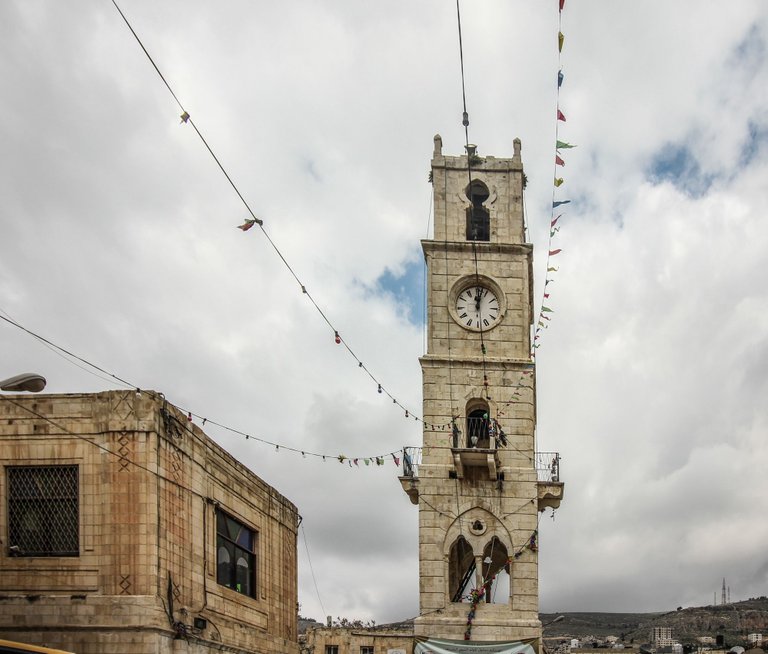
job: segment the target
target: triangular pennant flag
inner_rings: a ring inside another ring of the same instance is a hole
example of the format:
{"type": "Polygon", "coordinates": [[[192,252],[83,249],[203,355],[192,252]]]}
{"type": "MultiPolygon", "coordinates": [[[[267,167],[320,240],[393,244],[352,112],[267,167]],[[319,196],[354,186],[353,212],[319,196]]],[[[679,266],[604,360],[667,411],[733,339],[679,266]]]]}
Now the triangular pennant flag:
{"type": "Polygon", "coordinates": [[[559,187],[564,183],[564,179],[562,178],[555,178],[554,181],[554,185],[555,187],[559,187]]]}
{"type": "Polygon", "coordinates": [[[566,0],[559,0],[559,11],[562,12],[564,7],[565,1],[566,0]]]}
{"type": "Polygon", "coordinates": [[[364,462],[367,467],[370,463],[370,460],[368,458],[364,458],[364,462]]]}
{"type": "Polygon", "coordinates": [[[564,36],[562,32],[558,32],[558,51],[561,52],[563,47],[564,41],[564,36]]]}
{"type": "Polygon", "coordinates": [[[355,465],[355,466],[359,466],[358,459],[356,458],[354,459],[353,460],[353,461],[355,465]]]}
{"type": "Polygon", "coordinates": [[[559,69],[557,78],[558,80],[557,85],[559,89],[562,85],[564,79],[564,75],[561,69],[560,71],[559,69]]]}
{"type": "Polygon", "coordinates": [[[553,250],[550,250],[549,252],[549,256],[554,256],[558,254],[563,250],[561,249],[557,249],[553,250]]]}
{"type": "Polygon", "coordinates": [[[556,165],[563,166],[565,165],[565,163],[563,159],[558,155],[556,153],[555,161],[556,165]]]}
{"type": "Polygon", "coordinates": [[[557,140],[556,143],[556,148],[559,149],[570,149],[578,146],[574,145],[573,145],[563,141],[557,140]]]}
{"type": "Polygon", "coordinates": [[[562,215],[563,214],[559,214],[551,221],[550,226],[553,227],[554,227],[562,215]]]}
{"type": "Polygon", "coordinates": [[[550,316],[542,315],[540,317],[545,320],[551,320],[551,318],[550,316]]]}
{"type": "Polygon", "coordinates": [[[550,308],[542,305],[541,310],[543,312],[552,312],[554,311],[550,308]]]}
{"type": "Polygon", "coordinates": [[[563,113],[560,109],[557,109],[557,119],[563,122],[566,122],[566,118],[563,113]]]}
{"type": "Polygon", "coordinates": [[[238,225],[237,228],[243,230],[241,231],[245,232],[252,228],[256,223],[256,221],[251,219],[245,219],[245,221],[242,225],[238,225]]]}
{"type": "Polygon", "coordinates": [[[557,208],[559,206],[570,203],[572,201],[568,200],[564,200],[566,201],[557,201],[553,202],[553,208],[557,208]]]}
{"type": "Polygon", "coordinates": [[[547,272],[557,272],[558,270],[558,268],[552,267],[548,267],[547,270],[547,272]]]}

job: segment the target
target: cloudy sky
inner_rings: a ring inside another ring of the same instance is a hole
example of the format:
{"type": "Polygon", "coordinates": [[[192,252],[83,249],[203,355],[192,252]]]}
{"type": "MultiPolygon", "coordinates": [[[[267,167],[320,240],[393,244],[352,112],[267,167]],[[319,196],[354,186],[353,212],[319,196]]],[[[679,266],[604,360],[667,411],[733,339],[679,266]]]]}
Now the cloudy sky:
{"type": "MultiPolygon", "coordinates": [[[[571,198],[557,237],[559,269],[550,285],[554,315],[538,353],[538,449],[560,451],[567,495],[560,510],[541,517],[541,610],[644,611],[708,604],[726,576],[734,600],[768,593],[768,474],[768,288],[768,182],[768,9],[763,1],[570,0],[564,10],[560,138],[579,146],[568,152],[560,198],[571,198]]],[[[346,352],[258,228],[240,232],[246,210],[189,124],[180,124],[180,110],[109,0],[4,0],[0,4],[0,313],[139,387],[157,389],[179,406],[262,439],[309,452],[366,457],[421,443],[419,423],[406,419],[346,352]]],[[[121,7],[183,104],[292,268],[355,353],[401,404],[420,414],[424,274],[419,240],[430,235],[429,163],[434,133],[441,133],[447,154],[463,152],[456,5],[447,0],[224,2],[121,0],[121,7]]],[[[394,621],[418,613],[417,512],[400,488],[395,465],[353,468],[261,444],[208,424],[208,433],[297,505],[304,519],[299,545],[301,614],[394,621]]],[[[554,165],[558,14],[556,0],[487,0],[461,4],[471,139],[483,154],[511,156],[513,138],[521,138],[529,185],[525,204],[536,253],[538,298],[543,284],[554,165]]],[[[123,386],[69,361],[10,324],[1,322],[1,378],[32,369],[46,374],[51,393],[88,392],[123,386]]]]}

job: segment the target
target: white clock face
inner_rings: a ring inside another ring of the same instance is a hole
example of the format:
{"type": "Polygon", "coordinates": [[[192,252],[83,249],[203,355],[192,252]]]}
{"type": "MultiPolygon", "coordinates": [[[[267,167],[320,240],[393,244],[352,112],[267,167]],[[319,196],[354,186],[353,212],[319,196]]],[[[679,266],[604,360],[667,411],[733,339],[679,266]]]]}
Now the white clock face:
{"type": "Polygon", "coordinates": [[[498,299],[492,290],[480,284],[467,287],[458,295],[456,302],[456,313],[460,323],[467,328],[478,330],[490,329],[498,322],[500,315],[500,307],[498,299]]]}

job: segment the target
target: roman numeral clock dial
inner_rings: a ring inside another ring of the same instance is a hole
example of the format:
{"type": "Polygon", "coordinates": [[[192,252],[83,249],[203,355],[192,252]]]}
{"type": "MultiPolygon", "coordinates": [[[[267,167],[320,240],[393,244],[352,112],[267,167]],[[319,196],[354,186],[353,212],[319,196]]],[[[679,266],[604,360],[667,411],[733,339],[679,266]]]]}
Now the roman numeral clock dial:
{"type": "Polygon", "coordinates": [[[481,331],[494,327],[499,320],[501,313],[500,303],[494,292],[490,288],[477,284],[465,288],[458,294],[455,305],[456,315],[460,324],[464,327],[473,330],[481,331]]]}

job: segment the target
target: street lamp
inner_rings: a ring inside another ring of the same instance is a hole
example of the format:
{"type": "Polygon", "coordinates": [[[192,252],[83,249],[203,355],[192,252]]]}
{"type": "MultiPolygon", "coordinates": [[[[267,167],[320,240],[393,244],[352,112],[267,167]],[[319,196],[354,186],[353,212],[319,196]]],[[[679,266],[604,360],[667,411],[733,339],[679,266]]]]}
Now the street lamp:
{"type": "Polygon", "coordinates": [[[46,379],[41,375],[34,373],[24,373],[7,379],[0,381],[0,390],[5,391],[18,392],[22,391],[33,392],[40,392],[46,387],[46,379]]]}

